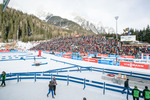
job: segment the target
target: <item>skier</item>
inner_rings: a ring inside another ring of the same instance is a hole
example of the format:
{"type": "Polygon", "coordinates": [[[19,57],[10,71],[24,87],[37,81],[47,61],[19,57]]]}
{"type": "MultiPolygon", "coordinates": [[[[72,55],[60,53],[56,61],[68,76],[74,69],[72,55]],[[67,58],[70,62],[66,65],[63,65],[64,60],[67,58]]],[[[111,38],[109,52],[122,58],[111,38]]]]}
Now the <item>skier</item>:
{"type": "Polygon", "coordinates": [[[132,91],[133,99],[134,100],[139,100],[140,94],[140,92],[138,88],[137,87],[136,85],[132,91]]]}
{"type": "Polygon", "coordinates": [[[2,82],[1,85],[2,87],[4,83],[4,86],[6,86],[5,81],[6,77],[6,73],[7,72],[3,71],[1,77],[0,78],[2,78],[2,82]]]}
{"type": "Polygon", "coordinates": [[[150,100],[150,91],[146,85],[144,91],[143,89],[143,94],[144,100],[150,100]]]}
{"type": "Polygon", "coordinates": [[[52,80],[53,84],[54,95],[56,95],[56,87],[57,83],[55,77],[53,77],[53,82],[52,80]]]}
{"type": "MultiPolygon", "coordinates": [[[[128,90],[129,88],[129,79],[127,79],[124,83],[124,88],[122,92],[122,95],[126,89],[128,90]]],[[[128,91],[127,91],[127,92],[128,92],[128,91]]]]}
{"type": "Polygon", "coordinates": [[[86,100],[85,96],[83,99],[84,100],[86,100]]]}
{"type": "Polygon", "coordinates": [[[51,91],[52,93],[52,98],[55,98],[53,92],[53,82],[51,80],[48,86],[49,86],[49,91],[47,95],[48,98],[51,91]]]}

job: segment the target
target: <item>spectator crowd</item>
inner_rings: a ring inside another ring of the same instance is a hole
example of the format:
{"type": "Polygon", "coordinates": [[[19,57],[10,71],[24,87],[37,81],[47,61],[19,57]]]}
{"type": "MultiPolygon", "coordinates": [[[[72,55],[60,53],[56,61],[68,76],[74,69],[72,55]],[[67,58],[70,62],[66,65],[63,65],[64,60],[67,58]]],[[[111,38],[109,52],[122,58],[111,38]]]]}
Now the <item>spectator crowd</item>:
{"type": "Polygon", "coordinates": [[[46,42],[41,43],[32,49],[33,50],[45,50],[49,51],[66,52],[72,52],[89,53],[96,53],[107,54],[124,55],[134,56],[138,53],[142,51],[143,52],[150,53],[150,47],[129,46],[121,46],[121,44],[118,40],[114,39],[106,39],[105,36],[95,35],[91,35],[93,36],[84,36],[74,37],[56,38],[46,42]]]}

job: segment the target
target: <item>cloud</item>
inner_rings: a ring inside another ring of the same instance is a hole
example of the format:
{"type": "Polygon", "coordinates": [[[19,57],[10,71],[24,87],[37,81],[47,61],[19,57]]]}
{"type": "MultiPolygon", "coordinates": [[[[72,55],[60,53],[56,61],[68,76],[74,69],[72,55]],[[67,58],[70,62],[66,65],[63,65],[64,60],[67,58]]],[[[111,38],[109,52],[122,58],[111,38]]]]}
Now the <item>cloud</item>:
{"type": "Polygon", "coordinates": [[[11,0],[9,4],[9,7],[13,7],[13,8],[21,10],[26,13],[38,15],[39,14],[43,15],[44,13],[41,12],[45,12],[45,13],[49,12],[62,17],[71,19],[70,14],[75,13],[87,19],[96,24],[100,21],[102,22],[104,26],[109,26],[114,28],[115,30],[116,24],[114,16],[119,16],[118,23],[118,32],[123,32],[123,29],[127,27],[137,28],[138,29],[142,29],[148,25],[150,21],[150,15],[149,11],[150,7],[150,0],[11,0]]]}

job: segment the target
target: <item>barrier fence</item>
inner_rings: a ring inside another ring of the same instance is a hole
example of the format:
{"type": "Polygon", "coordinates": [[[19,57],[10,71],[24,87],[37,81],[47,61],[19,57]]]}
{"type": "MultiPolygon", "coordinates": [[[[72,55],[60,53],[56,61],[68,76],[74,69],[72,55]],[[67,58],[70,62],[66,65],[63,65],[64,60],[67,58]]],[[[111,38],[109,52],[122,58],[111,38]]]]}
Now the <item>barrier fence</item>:
{"type": "MultiPolygon", "coordinates": [[[[55,59],[51,59],[51,60],[62,63],[72,65],[74,66],[70,67],[69,67],[57,69],[58,71],[61,70],[65,71],[65,69],[76,68],[78,69],[76,70],[68,70],[71,71],[93,71],[105,73],[113,74],[117,74],[121,73],[123,75],[132,76],[130,77],[140,78],[148,80],[150,80],[150,75],[146,74],[143,74],[130,71],[124,71],[112,69],[102,68],[90,66],[91,67],[85,67],[75,64],[69,63],[64,61],[60,61],[55,59]]],[[[66,72],[68,71],[67,69],[66,72]]]]}
{"type": "MultiPolygon", "coordinates": [[[[23,79],[34,79],[35,83],[37,79],[43,79],[52,80],[52,77],[55,76],[57,80],[66,81],[66,82],[68,86],[70,82],[79,83],[79,84],[83,84],[83,89],[87,88],[86,87],[86,86],[90,86],[98,88],[100,88],[104,91],[103,92],[104,95],[106,90],[110,90],[115,92],[119,92],[121,93],[124,88],[124,87],[116,85],[110,84],[104,82],[104,83],[96,81],[85,79],[80,78],[71,76],[63,75],[54,75],[51,73],[68,72],[68,70],[68,69],[77,67],[77,70],[73,69],[75,70],[69,70],[70,71],[94,71],[106,73],[116,74],[120,73],[125,74],[125,75],[143,79],[150,80],[150,75],[137,73],[125,71],[121,71],[117,70],[109,69],[100,68],[91,66],[89,67],[84,67],[79,65],[66,62],[53,59],[50,59],[57,62],[61,62],[61,63],[73,65],[72,67],[62,68],[48,71],[42,72],[38,72],[22,73],[11,73],[7,74],[7,79],[6,77],[7,82],[9,80],[17,80],[17,82],[18,82],[23,79]],[[81,69],[78,69],[79,68],[81,69]]],[[[128,95],[130,95],[132,94],[127,92],[127,100],[128,100],[128,95]]],[[[130,90],[132,90],[131,88],[130,90]]]]}
{"type": "MultiPolygon", "coordinates": [[[[107,83],[103,82],[93,81],[95,80],[90,80],[83,78],[76,77],[67,75],[59,75],[48,73],[36,72],[32,72],[30,73],[11,73],[7,74],[7,76],[6,81],[15,80],[17,80],[17,82],[21,82],[21,80],[29,79],[33,79],[34,81],[35,82],[40,79],[41,80],[52,80],[52,79],[54,76],[56,80],[65,81],[66,81],[66,84],[69,85],[70,83],[71,82],[79,84],[82,84],[83,85],[83,89],[85,89],[87,85],[88,86],[89,86],[101,89],[104,96],[106,92],[107,94],[106,90],[115,91],[113,92],[123,93],[122,89],[123,91],[124,87],[120,86],[107,83]]],[[[127,98],[126,96],[127,100],[128,100],[128,95],[131,95],[131,93],[127,92],[123,92],[126,93],[127,93],[127,98]]],[[[132,91],[132,89],[129,90],[132,91]]]]}
{"type": "MultiPolygon", "coordinates": [[[[134,56],[127,56],[113,55],[99,54],[83,53],[83,54],[71,52],[55,52],[55,54],[56,56],[70,59],[79,60],[90,62],[109,65],[121,66],[135,68],[146,69],[150,69],[150,63],[149,65],[150,60],[147,59],[148,60],[143,60],[147,58],[146,57],[142,57],[144,58],[140,60],[134,60],[134,56]],[[101,57],[105,59],[98,59],[92,58],[80,57],[80,55],[86,55],[84,54],[91,56],[96,56],[94,55],[101,57]],[[126,60],[127,60],[130,59],[131,62],[127,62],[126,60]],[[139,61],[142,61],[142,63],[139,63],[139,61]],[[119,60],[124,60],[122,61],[117,61],[119,60]],[[107,59],[104,58],[106,57],[107,59]],[[110,59],[112,60],[107,60],[110,59]],[[129,58],[127,59],[125,58],[129,58]]],[[[2,53],[7,52],[5,53],[10,52],[14,52],[12,53],[19,52],[26,53],[26,51],[12,50],[1,50],[0,52],[4,52],[2,53]]],[[[1,61],[17,60],[28,60],[30,59],[26,59],[22,58],[24,59],[4,59],[0,60],[1,61]]],[[[43,52],[48,53],[52,53],[52,51],[42,51],[43,52]]],[[[39,56],[41,56],[41,51],[40,49],[39,52],[39,56]]],[[[148,58],[150,59],[150,57],[148,58]]]]}
{"type": "MultiPolygon", "coordinates": [[[[80,57],[80,54],[79,53],[75,54],[68,53],[71,55],[69,55],[67,54],[66,56],[66,53],[59,52],[55,52],[55,54],[56,56],[65,58],[70,59],[79,60],[83,61],[96,63],[110,65],[121,66],[135,68],[146,69],[150,69],[150,63],[149,65],[150,60],[146,59],[148,60],[144,60],[144,56],[142,62],[142,63],[137,62],[141,60],[136,60],[135,61],[134,56],[127,56],[113,55],[99,54],[95,54],[95,55],[100,57],[104,59],[86,58],[88,57],[80,57]],[[129,60],[131,62],[126,62],[129,60]]],[[[92,56],[94,57],[94,54],[90,54],[90,53],[87,55],[92,56]]]]}

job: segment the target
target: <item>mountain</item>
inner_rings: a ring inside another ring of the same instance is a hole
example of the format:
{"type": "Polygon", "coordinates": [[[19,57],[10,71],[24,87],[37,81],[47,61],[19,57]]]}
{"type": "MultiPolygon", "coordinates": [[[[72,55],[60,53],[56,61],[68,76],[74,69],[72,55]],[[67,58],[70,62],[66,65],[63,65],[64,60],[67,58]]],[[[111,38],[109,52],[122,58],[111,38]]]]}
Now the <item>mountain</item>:
{"type": "Polygon", "coordinates": [[[91,22],[80,16],[75,16],[74,19],[74,21],[78,23],[80,25],[87,30],[91,31],[97,34],[106,33],[114,33],[114,29],[111,27],[104,27],[100,21],[97,25],[96,25],[91,22]]]}
{"type": "Polygon", "coordinates": [[[96,25],[92,23],[84,18],[80,16],[73,16],[73,19],[71,20],[67,20],[69,19],[62,18],[59,16],[53,16],[53,14],[47,14],[47,18],[46,16],[45,21],[49,23],[50,24],[51,24],[61,27],[65,29],[78,30],[80,28],[80,29],[86,29],[88,31],[92,32],[96,34],[107,33],[114,33],[114,29],[110,27],[104,27],[100,21],[97,25],[96,25]],[[81,28],[80,27],[81,25],[81,27],[83,28],[81,28]]]}
{"type": "MultiPolygon", "coordinates": [[[[95,34],[93,33],[88,31],[82,28],[82,27],[75,23],[71,24],[73,23],[70,21],[65,21],[68,19],[63,19],[63,21],[61,23],[62,29],[59,25],[59,22],[55,21],[57,22],[56,25],[52,24],[49,24],[33,15],[30,15],[14,9],[12,8],[8,8],[8,6],[3,14],[2,9],[2,4],[0,4],[0,41],[5,42],[13,41],[19,39],[17,40],[26,41],[41,40],[54,38],[56,37],[73,36],[76,34],[85,35],[95,34]],[[66,23],[69,26],[65,26],[66,23]]],[[[50,17],[51,18],[52,15],[48,15],[50,16],[47,16],[47,21],[50,17]]],[[[59,19],[59,17],[56,18],[59,19]]]]}
{"type": "Polygon", "coordinates": [[[89,34],[93,34],[95,33],[89,30],[84,29],[84,27],[82,27],[78,24],[70,20],[63,18],[62,18],[59,16],[54,16],[51,14],[50,14],[46,17],[45,21],[48,23],[62,28],[68,30],[76,31],[76,33],[84,33],[89,34]]]}

